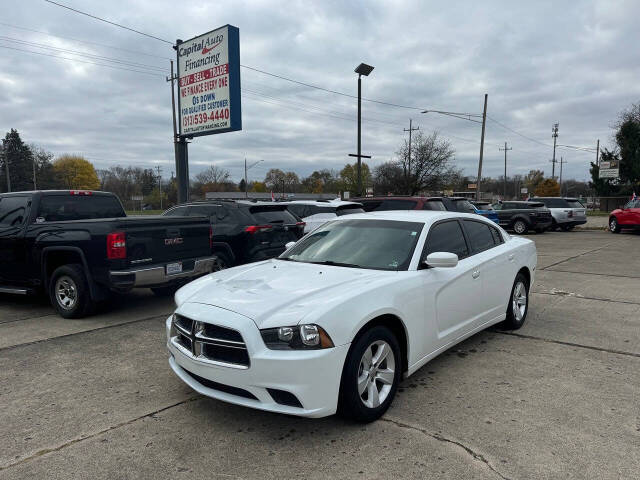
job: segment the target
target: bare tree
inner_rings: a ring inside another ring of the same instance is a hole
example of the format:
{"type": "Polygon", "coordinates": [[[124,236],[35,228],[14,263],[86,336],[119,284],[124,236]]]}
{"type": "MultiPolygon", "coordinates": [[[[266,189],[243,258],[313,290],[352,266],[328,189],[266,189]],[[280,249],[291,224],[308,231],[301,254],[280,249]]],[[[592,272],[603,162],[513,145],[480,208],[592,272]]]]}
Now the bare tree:
{"type": "Polygon", "coordinates": [[[376,184],[386,193],[390,192],[409,195],[415,195],[423,191],[432,190],[441,190],[452,182],[455,176],[459,173],[452,164],[455,152],[449,142],[439,137],[438,133],[434,131],[429,136],[419,132],[413,139],[410,159],[408,154],[409,146],[406,139],[396,153],[398,159],[386,163],[376,168],[376,184]]]}

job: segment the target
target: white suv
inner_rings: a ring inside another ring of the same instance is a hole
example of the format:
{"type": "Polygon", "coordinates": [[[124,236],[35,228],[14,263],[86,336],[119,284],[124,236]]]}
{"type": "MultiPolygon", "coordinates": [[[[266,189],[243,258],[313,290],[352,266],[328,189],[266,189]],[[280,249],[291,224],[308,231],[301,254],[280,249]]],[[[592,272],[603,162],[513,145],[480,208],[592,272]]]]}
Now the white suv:
{"type": "Polygon", "coordinates": [[[305,234],[311,231],[329,221],[343,215],[359,213],[365,213],[360,203],[338,200],[324,201],[306,200],[286,202],[281,202],[287,204],[287,210],[302,219],[306,224],[304,230],[305,234]]]}
{"type": "Polygon", "coordinates": [[[577,225],[585,224],[587,222],[585,206],[576,198],[562,197],[537,197],[530,200],[544,203],[546,207],[550,210],[553,220],[553,225],[548,229],[553,230],[560,228],[565,231],[569,231],[577,225]]]}

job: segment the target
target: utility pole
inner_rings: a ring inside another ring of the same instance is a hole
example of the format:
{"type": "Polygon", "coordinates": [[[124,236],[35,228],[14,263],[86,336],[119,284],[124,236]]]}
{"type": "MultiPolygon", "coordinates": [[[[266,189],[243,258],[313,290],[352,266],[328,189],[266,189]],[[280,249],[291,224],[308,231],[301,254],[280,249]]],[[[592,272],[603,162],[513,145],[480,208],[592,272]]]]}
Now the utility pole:
{"type": "Polygon", "coordinates": [[[562,197],[562,178],[563,164],[568,162],[564,161],[562,155],[561,158],[559,162],[560,164],[560,174],[559,179],[560,193],[562,197]]]}
{"type": "Polygon", "coordinates": [[[33,175],[33,180],[34,190],[37,190],[36,175],[36,162],[35,155],[32,161],[33,175]]]}
{"type": "Polygon", "coordinates": [[[161,211],[163,209],[162,194],[162,184],[161,165],[160,167],[159,165],[155,167],[157,171],[158,183],[159,187],[160,199],[160,207],[161,211]]]}
{"type": "MultiPolygon", "coordinates": [[[[409,132],[408,156],[407,168],[405,181],[407,182],[407,186],[409,186],[409,181],[408,181],[411,176],[411,157],[412,135],[412,131],[416,131],[419,130],[419,127],[413,128],[412,125],[412,119],[410,119],[409,129],[404,129],[404,132],[409,132]]],[[[406,193],[410,194],[413,192],[408,192],[406,193]]]]}
{"type": "Polygon", "coordinates": [[[559,123],[556,122],[552,127],[552,136],[554,143],[553,148],[552,169],[552,179],[556,180],[555,179],[555,173],[556,155],[556,143],[558,135],[558,133],[559,123]]]}
{"type": "Polygon", "coordinates": [[[4,151],[4,146],[3,149],[3,154],[5,166],[6,175],[7,183],[7,192],[11,192],[10,172],[9,169],[9,162],[7,157],[4,151]]]}
{"type": "Polygon", "coordinates": [[[597,140],[596,155],[596,164],[599,168],[599,139],[597,140]]]}
{"type": "Polygon", "coordinates": [[[245,156],[244,161],[244,177],[245,183],[244,188],[245,198],[249,197],[248,196],[247,183],[247,161],[245,156]]]}
{"type": "Polygon", "coordinates": [[[479,161],[477,182],[476,183],[476,200],[480,200],[481,194],[481,178],[482,172],[483,152],[485,132],[486,120],[487,106],[488,94],[485,94],[484,103],[484,107],[482,117],[482,123],[481,140],[479,161]]]}
{"type": "Polygon", "coordinates": [[[508,150],[512,150],[512,147],[507,147],[507,142],[505,142],[504,147],[505,148],[499,148],[499,151],[504,151],[504,180],[503,195],[503,199],[505,199],[506,201],[507,182],[507,152],[508,150]]]}

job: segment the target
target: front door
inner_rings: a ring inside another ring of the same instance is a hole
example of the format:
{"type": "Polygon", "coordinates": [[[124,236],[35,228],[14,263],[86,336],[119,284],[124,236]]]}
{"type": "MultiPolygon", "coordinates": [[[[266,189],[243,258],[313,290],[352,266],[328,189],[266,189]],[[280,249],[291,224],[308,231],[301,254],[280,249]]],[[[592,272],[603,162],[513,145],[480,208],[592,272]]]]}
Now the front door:
{"type": "Polygon", "coordinates": [[[440,222],[432,225],[421,257],[424,261],[431,252],[448,252],[458,254],[459,261],[457,267],[447,268],[427,268],[423,273],[423,286],[425,295],[425,331],[435,331],[436,335],[425,339],[425,352],[428,354],[452,342],[472,329],[482,312],[478,304],[482,296],[482,281],[478,272],[474,257],[470,256],[470,248],[466,242],[460,222],[454,219],[440,222]]]}

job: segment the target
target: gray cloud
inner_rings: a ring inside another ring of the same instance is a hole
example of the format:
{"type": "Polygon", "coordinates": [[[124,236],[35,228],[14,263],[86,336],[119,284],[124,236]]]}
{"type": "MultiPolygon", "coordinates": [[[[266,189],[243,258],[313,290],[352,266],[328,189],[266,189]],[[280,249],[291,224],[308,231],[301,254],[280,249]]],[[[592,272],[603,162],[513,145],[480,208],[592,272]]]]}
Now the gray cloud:
{"type": "MultiPolygon", "coordinates": [[[[242,63],[326,88],[356,94],[355,66],[363,60],[376,68],[363,82],[364,97],[423,108],[480,113],[485,92],[489,93],[489,117],[550,146],[552,122],[560,122],[559,144],[594,146],[597,138],[607,147],[616,113],[640,98],[639,34],[636,26],[640,5],[636,2],[452,2],[435,4],[423,2],[251,2],[139,1],[83,2],[68,0],[69,5],[169,40],[189,38],[228,22],[240,28],[242,63]]],[[[57,153],[78,152],[88,156],[99,168],[113,165],[162,166],[167,177],[173,169],[170,92],[162,73],[152,76],[0,48],[0,107],[3,129],[17,128],[26,142],[34,142],[57,153]]],[[[212,163],[229,168],[237,181],[242,176],[243,158],[266,160],[251,171],[253,178],[261,178],[268,168],[292,169],[303,176],[318,168],[341,169],[355,149],[355,100],[315,90],[243,69],[243,131],[194,139],[189,148],[192,175],[212,163]]],[[[411,117],[426,133],[436,129],[456,148],[456,162],[471,176],[477,172],[480,125],[436,115],[364,102],[363,107],[363,148],[375,165],[393,157],[411,117]]],[[[5,1],[5,23],[170,58],[171,46],[67,11],[42,1],[5,1]]],[[[497,148],[506,141],[510,142],[510,173],[525,173],[533,167],[550,171],[551,148],[531,142],[489,120],[485,148],[485,174],[496,176],[502,173],[503,157],[497,148]]],[[[59,39],[0,25],[0,35],[169,69],[168,60],[59,39]]],[[[558,149],[566,161],[565,176],[586,179],[593,154],[558,149]]],[[[45,51],[0,39],[0,46],[45,51]]]]}

